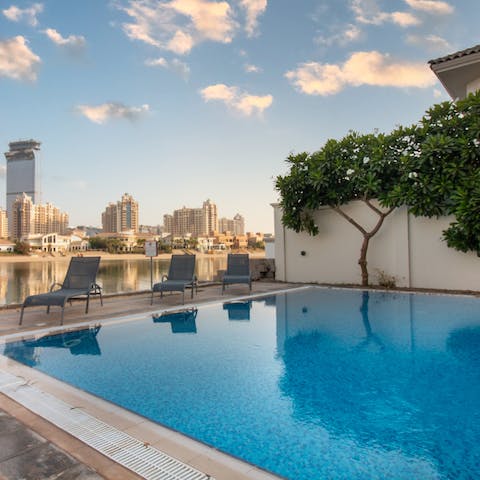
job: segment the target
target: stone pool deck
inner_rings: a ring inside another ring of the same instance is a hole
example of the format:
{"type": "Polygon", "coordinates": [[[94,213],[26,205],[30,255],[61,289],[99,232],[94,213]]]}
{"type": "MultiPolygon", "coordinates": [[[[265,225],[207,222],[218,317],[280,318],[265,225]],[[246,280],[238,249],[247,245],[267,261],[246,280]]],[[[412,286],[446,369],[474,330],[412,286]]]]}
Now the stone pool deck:
{"type": "MultiPolygon", "coordinates": [[[[142,478],[26,408],[0,392],[0,480],[37,479],[56,479],[63,480],[76,479],[95,480],[100,478],[125,480],[142,478]]],[[[215,450],[147,421],[142,418],[67,386],[62,386],[38,372],[28,372],[28,382],[72,405],[80,405],[90,414],[126,433],[219,480],[271,480],[275,477],[252,466],[228,457],[215,450]]],[[[135,294],[106,296],[102,308],[97,297],[91,301],[88,315],[84,314],[85,305],[84,301],[74,301],[72,305],[65,308],[64,326],[68,328],[79,323],[93,325],[100,323],[107,324],[123,317],[134,317],[182,305],[181,294],[166,294],[161,300],[159,294],[155,296],[153,306],[150,305],[150,292],[141,292],[135,294]]],[[[0,308],[0,343],[6,339],[25,338],[55,330],[60,324],[60,310],[53,307],[50,314],[46,314],[44,306],[25,309],[23,325],[18,327],[20,307],[0,308]]],[[[188,291],[185,297],[185,306],[227,301],[250,294],[244,285],[231,285],[222,297],[220,284],[201,285],[192,301],[188,291]]],[[[299,285],[270,281],[253,282],[252,294],[259,295],[275,291],[294,288],[299,285]]],[[[27,369],[6,358],[2,366],[7,365],[17,375],[23,378],[27,369]]]]}

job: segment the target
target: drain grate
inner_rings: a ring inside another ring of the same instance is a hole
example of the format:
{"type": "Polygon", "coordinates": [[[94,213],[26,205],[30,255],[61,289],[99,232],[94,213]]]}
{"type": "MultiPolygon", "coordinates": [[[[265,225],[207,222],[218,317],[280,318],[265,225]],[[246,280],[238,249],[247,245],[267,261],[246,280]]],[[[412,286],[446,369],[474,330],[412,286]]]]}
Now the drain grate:
{"type": "Polygon", "coordinates": [[[212,476],[207,475],[132,437],[91,416],[80,409],[76,409],[47,393],[40,391],[21,378],[0,370],[0,391],[24,406],[113,460],[148,480],[214,480],[212,476]]]}

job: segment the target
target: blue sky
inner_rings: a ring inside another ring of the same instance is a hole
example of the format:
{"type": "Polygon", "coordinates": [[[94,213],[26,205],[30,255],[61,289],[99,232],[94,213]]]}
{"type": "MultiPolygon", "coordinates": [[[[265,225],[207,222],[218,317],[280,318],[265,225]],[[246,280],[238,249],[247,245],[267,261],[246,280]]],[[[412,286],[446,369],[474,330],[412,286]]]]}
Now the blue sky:
{"type": "MultiPolygon", "coordinates": [[[[9,141],[32,138],[42,142],[42,197],[70,214],[70,224],[100,225],[103,208],[127,191],[139,201],[141,224],[162,224],[163,215],[183,206],[198,207],[209,197],[217,204],[220,216],[244,215],[248,231],[273,231],[273,213],[270,204],[278,199],[273,187],[275,176],[286,171],[285,158],[291,152],[318,150],[328,137],[341,138],[349,129],[361,132],[388,131],[400,124],[414,123],[430,105],[448,98],[426,61],[479,43],[478,26],[480,7],[478,0],[239,0],[94,0],[0,1],[0,149],[7,152],[9,141]]],[[[0,206],[5,207],[5,157],[0,159],[0,206]]]]}

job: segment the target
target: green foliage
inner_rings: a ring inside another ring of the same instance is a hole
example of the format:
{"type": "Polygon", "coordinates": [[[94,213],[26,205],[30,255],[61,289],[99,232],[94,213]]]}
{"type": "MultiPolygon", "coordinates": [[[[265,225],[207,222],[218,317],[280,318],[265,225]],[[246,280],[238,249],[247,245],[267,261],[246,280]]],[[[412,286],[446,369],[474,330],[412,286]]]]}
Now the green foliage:
{"type": "Polygon", "coordinates": [[[429,109],[418,124],[407,127],[399,127],[387,135],[361,135],[351,132],[340,140],[328,140],[319,152],[292,154],[286,160],[289,165],[289,174],[276,177],[275,187],[280,193],[284,225],[298,232],[306,231],[314,235],[319,232],[311,213],[321,206],[337,207],[353,200],[378,199],[383,207],[396,207],[407,205],[410,212],[417,216],[432,216],[453,215],[456,219],[444,233],[448,246],[463,251],[480,251],[480,92],[457,102],[443,102],[429,109]]]}
{"type": "Polygon", "coordinates": [[[99,237],[91,237],[89,240],[89,247],[94,250],[106,250],[107,248],[107,244],[106,239],[99,237]]]}
{"type": "Polygon", "coordinates": [[[15,244],[14,249],[14,253],[20,254],[23,255],[28,255],[30,251],[30,246],[28,242],[20,241],[16,241],[15,244]]]}
{"type": "Polygon", "coordinates": [[[390,139],[384,135],[371,134],[365,135],[351,132],[341,140],[328,140],[322,149],[311,154],[305,152],[295,155],[290,155],[287,159],[290,169],[288,175],[277,177],[275,185],[281,196],[281,204],[283,212],[283,223],[297,232],[306,231],[314,235],[318,233],[318,228],[313,221],[312,212],[322,206],[336,207],[357,199],[367,200],[377,198],[383,203],[392,189],[401,177],[401,167],[398,157],[390,146],[390,139]]]}
{"type": "Polygon", "coordinates": [[[480,93],[469,95],[466,99],[456,102],[444,102],[429,109],[418,124],[410,129],[409,134],[405,135],[400,128],[391,134],[397,138],[396,150],[406,149],[402,159],[404,167],[402,176],[389,197],[387,203],[392,206],[407,205],[414,215],[431,217],[445,215],[453,215],[455,220],[444,233],[447,245],[461,251],[480,251],[480,232],[478,223],[480,218],[480,93]]]}
{"type": "Polygon", "coordinates": [[[121,252],[124,246],[124,242],[118,239],[114,238],[109,238],[93,237],[89,239],[90,248],[96,250],[104,250],[110,253],[117,253],[121,252]]]}
{"type": "Polygon", "coordinates": [[[171,245],[168,244],[161,241],[159,241],[158,244],[158,249],[159,253],[171,253],[172,251],[172,249],[171,245]]]}

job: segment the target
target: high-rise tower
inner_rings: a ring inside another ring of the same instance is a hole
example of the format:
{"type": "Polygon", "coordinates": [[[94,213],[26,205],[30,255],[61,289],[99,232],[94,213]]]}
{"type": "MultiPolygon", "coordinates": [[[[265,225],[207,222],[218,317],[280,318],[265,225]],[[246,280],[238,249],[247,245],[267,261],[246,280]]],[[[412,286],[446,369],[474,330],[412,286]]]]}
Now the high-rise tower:
{"type": "Polygon", "coordinates": [[[9,229],[11,233],[13,227],[12,208],[13,204],[18,196],[24,193],[30,197],[33,203],[40,203],[39,167],[38,154],[36,154],[40,149],[41,142],[33,140],[24,140],[9,143],[9,151],[5,153],[7,163],[6,178],[6,193],[7,213],[9,221],[9,229]]]}
{"type": "Polygon", "coordinates": [[[102,215],[102,227],[104,232],[113,233],[125,232],[131,230],[136,233],[139,229],[138,207],[138,203],[132,196],[126,193],[122,196],[122,200],[115,203],[109,203],[102,215]]]}

